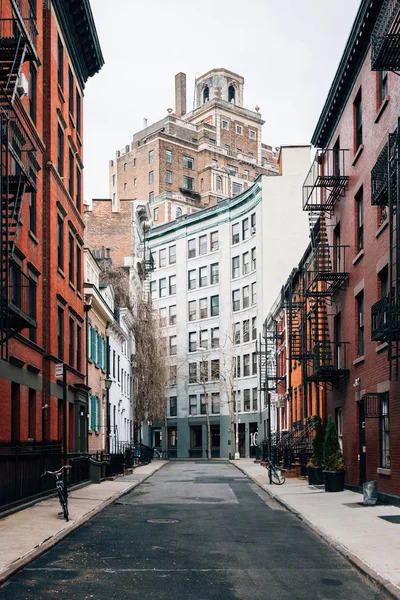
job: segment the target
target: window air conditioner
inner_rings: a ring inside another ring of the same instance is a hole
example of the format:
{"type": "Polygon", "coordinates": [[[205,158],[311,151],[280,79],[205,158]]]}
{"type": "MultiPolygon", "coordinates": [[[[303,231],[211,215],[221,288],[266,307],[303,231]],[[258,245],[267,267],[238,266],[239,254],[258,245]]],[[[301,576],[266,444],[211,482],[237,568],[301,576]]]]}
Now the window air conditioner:
{"type": "Polygon", "coordinates": [[[21,98],[28,95],[29,87],[28,81],[26,77],[23,73],[21,73],[18,80],[17,87],[17,92],[19,97],[21,98]]]}
{"type": "Polygon", "coordinates": [[[253,227],[251,227],[250,231],[252,236],[253,235],[256,233],[256,228],[254,225],[253,227]]]}

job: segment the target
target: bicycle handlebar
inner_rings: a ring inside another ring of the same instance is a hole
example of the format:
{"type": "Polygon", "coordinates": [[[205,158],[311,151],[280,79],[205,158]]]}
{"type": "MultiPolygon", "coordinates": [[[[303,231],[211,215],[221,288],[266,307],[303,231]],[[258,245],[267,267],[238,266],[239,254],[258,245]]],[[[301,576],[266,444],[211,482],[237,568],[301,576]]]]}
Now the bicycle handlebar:
{"type": "Polygon", "coordinates": [[[40,476],[42,477],[49,474],[54,476],[59,475],[61,474],[64,469],[68,470],[72,468],[70,465],[69,465],[61,467],[58,471],[46,471],[40,476]]]}

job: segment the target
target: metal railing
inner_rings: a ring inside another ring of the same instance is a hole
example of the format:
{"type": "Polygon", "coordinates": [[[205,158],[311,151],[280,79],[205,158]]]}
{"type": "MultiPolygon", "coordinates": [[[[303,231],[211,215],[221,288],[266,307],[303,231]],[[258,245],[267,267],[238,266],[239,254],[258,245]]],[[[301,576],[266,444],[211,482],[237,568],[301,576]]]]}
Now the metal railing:
{"type": "Polygon", "coordinates": [[[26,2],[22,0],[11,0],[11,4],[13,12],[13,18],[0,19],[0,38],[13,38],[18,34],[24,38],[27,44],[29,57],[38,60],[36,48],[38,35],[36,10],[33,3],[29,0],[26,2]]]}
{"type": "Polygon", "coordinates": [[[30,313],[30,294],[29,294],[31,283],[29,277],[12,265],[9,281],[8,292],[8,304],[7,308],[11,316],[13,328],[16,326],[15,320],[21,321],[21,325],[25,327],[36,327],[37,325],[36,321],[30,313]]]}
{"type": "Polygon", "coordinates": [[[348,177],[346,169],[346,158],[348,150],[342,149],[329,148],[317,150],[314,160],[306,177],[303,187],[303,210],[310,210],[331,212],[339,197],[344,195],[348,181],[348,177]]]}
{"type": "Polygon", "coordinates": [[[400,70],[400,0],[385,0],[378,16],[371,38],[371,70],[392,70],[396,71],[400,70]]]}
{"type": "Polygon", "coordinates": [[[394,302],[394,293],[389,293],[376,302],[375,304],[371,306],[371,341],[382,341],[386,340],[393,325],[394,302]]]}
{"type": "Polygon", "coordinates": [[[337,342],[326,340],[322,340],[312,347],[312,363],[313,371],[310,376],[310,380],[319,381],[335,381],[342,375],[348,371],[348,350],[349,342],[337,342]]]}

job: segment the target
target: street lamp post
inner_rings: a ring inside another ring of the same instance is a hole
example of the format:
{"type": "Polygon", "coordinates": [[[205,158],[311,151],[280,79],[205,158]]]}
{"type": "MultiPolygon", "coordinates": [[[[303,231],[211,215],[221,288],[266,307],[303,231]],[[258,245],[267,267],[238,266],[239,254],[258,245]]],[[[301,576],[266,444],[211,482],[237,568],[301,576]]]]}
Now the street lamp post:
{"type": "Polygon", "coordinates": [[[235,366],[235,420],[236,424],[235,439],[235,460],[240,459],[239,444],[239,417],[238,394],[238,389],[237,364],[236,353],[234,359],[236,363],[235,366]]]}

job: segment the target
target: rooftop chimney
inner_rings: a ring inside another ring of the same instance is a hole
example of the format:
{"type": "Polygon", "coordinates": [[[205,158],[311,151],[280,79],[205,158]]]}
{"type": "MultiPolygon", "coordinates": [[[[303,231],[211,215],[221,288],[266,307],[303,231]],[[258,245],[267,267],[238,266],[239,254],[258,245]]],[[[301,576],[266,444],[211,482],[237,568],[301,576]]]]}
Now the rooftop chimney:
{"type": "Polygon", "coordinates": [[[181,117],[186,114],[186,75],[182,72],[175,75],[175,111],[177,116],[181,117]]]}

